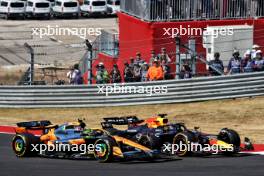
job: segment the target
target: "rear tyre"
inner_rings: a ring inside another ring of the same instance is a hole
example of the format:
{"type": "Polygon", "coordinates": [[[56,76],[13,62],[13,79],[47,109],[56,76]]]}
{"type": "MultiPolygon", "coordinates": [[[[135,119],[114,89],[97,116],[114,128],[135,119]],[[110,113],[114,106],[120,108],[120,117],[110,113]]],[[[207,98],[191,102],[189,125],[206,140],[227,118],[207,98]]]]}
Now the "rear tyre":
{"type": "Polygon", "coordinates": [[[31,134],[24,133],[22,134],[16,134],[13,139],[12,142],[12,146],[13,150],[16,155],[16,156],[20,157],[33,156],[37,155],[37,151],[32,151],[33,147],[32,144],[38,144],[39,142],[39,138],[31,134]]]}
{"type": "Polygon", "coordinates": [[[239,135],[236,131],[231,129],[224,128],[219,132],[218,136],[218,140],[221,140],[229,144],[232,144],[233,146],[233,151],[225,151],[224,154],[233,154],[239,152],[240,148],[241,140],[239,135]]]}
{"type": "Polygon", "coordinates": [[[192,141],[193,143],[193,135],[189,132],[181,132],[177,134],[176,134],[173,139],[173,144],[178,147],[179,150],[177,151],[176,152],[177,155],[181,157],[188,156],[192,154],[192,151],[188,151],[188,147],[187,147],[192,141]],[[186,147],[183,147],[184,146],[186,147]]]}
{"type": "Polygon", "coordinates": [[[101,163],[105,163],[113,161],[113,150],[114,142],[113,140],[109,138],[104,138],[106,139],[99,139],[95,142],[94,146],[95,144],[94,158],[100,162],[101,163]]]}

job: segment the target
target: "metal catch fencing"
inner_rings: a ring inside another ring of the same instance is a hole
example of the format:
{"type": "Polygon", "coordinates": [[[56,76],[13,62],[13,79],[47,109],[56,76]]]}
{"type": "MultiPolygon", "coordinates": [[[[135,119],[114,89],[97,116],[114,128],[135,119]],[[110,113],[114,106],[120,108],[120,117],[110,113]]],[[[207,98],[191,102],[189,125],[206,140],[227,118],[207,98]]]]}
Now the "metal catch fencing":
{"type": "Polygon", "coordinates": [[[247,18],[264,17],[264,0],[121,0],[121,11],[144,20],[149,21],[167,21],[188,20],[211,19],[226,19],[247,18]]]}
{"type": "Polygon", "coordinates": [[[94,41],[92,45],[93,47],[93,58],[97,58],[97,56],[99,53],[103,53],[105,54],[113,57],[116,58],[119,56],[119,34],[115,31],[110,31],[102,30],[101,33],[101,35],[97,37],[95,41],[94,41]]]}
{"type": "MultiPolygon", "coordinates": [[[[107,96],[104,94],[100,93],[98,85],[65,86],[0,86],[0,108],[50,108],[99,107],[115,106],[136,105],[156,104],[173,103],[178,103],[225,99],[246,97],[263,96],[264,94],[264,72],[259,72],[255,73],[248,73],[236,75],[197,78],[185,80],[174,80],[137,83],[119,84],[116,86],[132,86],[136,87],[163,86],[167,87],[167,93],[161,94],[152,94],[152,95],[140,93],[131,94],[127,93],[111,93],[107,96]]],[[[104,86],[114,86],[112,85],[99,85],[104,86]]]]}

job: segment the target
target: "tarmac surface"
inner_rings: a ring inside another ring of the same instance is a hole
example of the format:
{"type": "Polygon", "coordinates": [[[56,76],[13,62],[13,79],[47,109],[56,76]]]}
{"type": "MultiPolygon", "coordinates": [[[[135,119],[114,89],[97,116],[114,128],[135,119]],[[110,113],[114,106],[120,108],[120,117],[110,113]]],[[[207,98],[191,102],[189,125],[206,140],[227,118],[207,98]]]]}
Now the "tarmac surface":
{"type": "Polygon", "coordinates": [[[248,176],[246,175],[255,176],[264,176],[264,156],[256,155],[240,155],[232,157],[221,156],[199,157],[194,157],[180,158],[168,160],[161,160],[153,162],[134,161],[126,162],[102,163],[92,160],[77,160],[57,159],[33,157],[29,158],[17,158],[12,151],[11,145],[12,135],[0,134],[0,176],[17,176],[15,175],[24,176],[22,175],[30,176],[48,176],[46,175],[65,176],[71,175],[78,176],[94,176],[92,175],[101,176],[141,176],[146,175],[157,176],[168,176],[172,175],[177,176],[181,175],[192,176],[224,176],[248,176]]]}

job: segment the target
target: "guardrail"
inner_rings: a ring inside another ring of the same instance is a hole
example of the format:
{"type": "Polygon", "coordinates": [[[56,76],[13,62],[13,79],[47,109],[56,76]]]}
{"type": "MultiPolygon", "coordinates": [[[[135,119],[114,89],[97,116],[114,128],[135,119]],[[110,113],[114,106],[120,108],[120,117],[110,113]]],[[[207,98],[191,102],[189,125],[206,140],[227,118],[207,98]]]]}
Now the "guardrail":
{"type": "MultiPolygon", "coordinates": [[[[195,78],[187,80],[174,80],[151,82],[146,82],[122,84],[117,84],[117,86],[167,86],[168,92],[164,94],[154,94],[150,96],[147,94],[127,94],[129,93],[123,94],[119,93],[106,95],[104,94],[98,93],[99,89],[98,85],[65,86],[0,86],[0,108],[48,108],[87,107],[121,106],[130,105],[157,104],[170,103],[179,103],[212,100],[235,98],[260,96],[264,95],[264,72],[259,72],[255,73],[248,73],[244,74],[214,77],[195,78]]],[[[107,85],[99,85],[102,86],[109,86],[107,85]]]]}

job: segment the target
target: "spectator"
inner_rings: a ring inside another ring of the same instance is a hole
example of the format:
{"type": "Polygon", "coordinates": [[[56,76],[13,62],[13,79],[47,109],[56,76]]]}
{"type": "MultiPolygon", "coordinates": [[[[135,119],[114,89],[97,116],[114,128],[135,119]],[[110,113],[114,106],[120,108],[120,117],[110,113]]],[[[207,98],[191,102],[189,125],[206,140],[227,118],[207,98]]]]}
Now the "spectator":
{"type": "Polygon", "coordinates": [[[170,67],[167,65],[165,60],[162,60],[161,64],[163,71],[163,76],[165,80],[171,79],[171,76],[170,67]]]}
{"type": "Polygon", "coordinates": [[[162,80],[163,78],[163,71],[161,66],[160,65],[158,60],[156,59],[155,61],[154,59],[153,66],[151,66],[148,70],[147,75],[147,79],[151,81],[162,80]]]}
{"type": "Polygon", "coordinates": [[[253,68],[254,66],[254,71],[264,71],[264,63],[263,54],[261,50],[257,50],[259,51],[256,51],[256,57],[254,61],[254,65],[253,68]]]}
{"type": "Polygon", "coordinates": [[[158,57],[160,61],[161,63],[163,59],[164,61],[165,59],[166,64],[168,64],[172,61],[171,60],[166,51],[166,48],[162,48],[161,51],[161,53],[158,57]]]}
{"type": "Polygon", "coordinates": [[[124,71],[124,82],[133,82],[133,73],[132,69],[127,62],[123,65],[125,66],[124,71]]]}
{"type": "Polygon", "coordinates": [[[116,63],[115,65],[114,63],[113,68],[113,69],[110,74],[111,83],[120,83],[121,81],[121,74],[116,63]]]}
{"type": "Polygon", "coordinates": [[[230,59],[227,70],[228,74],[236,74],[241,73],[241,69],[242,71],[241,66],[242,68],[241,61],[241,57],[238,56],[240,55],[239,51],[235,50],[233,53],[233,57],[230,59]]]}
{"type": "Polygon", "coordinates": [[[69,84],[73,84],[73,77],[74,67],[72,66],[71,65],[70,70],[67,74],[67,77],[69,81],[69,84]]]}
{"type": "Polygon", "coordinates": [[[242,72],[248,73],[249,72],[253,72],[253,66],[254,64],[251,58],[251,51],[249,50],[245,53],[244,57],[241,62],[242,62],[242,72]]]}
{"type": "Polygon", "coordinates": [[[141,69],[141,82],[146,82],[147,80],[147,74],[149,67],[147,63],[148,62],[144,62],[144,63],[141,69]]]}
{"type": "Polygon", "coordinates": [[[180,72],[179,78],[182,79],[187,79],[192,78],[192,71],[187,61],[183,64],[183,65],[180,72]]]}
{"type": "Polygon", "coordinates": [[[73,68],[74,69],[72,75],[72,84],[78,85],[83,84],[83,80],[81,72],[79,69],[79,64],[75,64],[73,68]]]}
{"type": "Polygon", "coordinates": [[[224,68],[222,60],[220,60],[220,53],[216,52],[214,55],[214,60],[210,61],[209,64],[211,66],[212,66],[211,68],[210,66],[209,69],[210,75],[214,76],[218,76],[222,74],[219,74],[216,70],[212,68],[213,66],[214,68],[215,68],[219,71],[223,73],[224,72],[224,68]]]}
{"type": "Polygon", "coordinates": [[[152,66],[153,61],[157,59],[159,59],[156,55],[154,50],[151,50],[151,57],[149,61],[151,64],[152,66]]]}
{"type": "Polygon", "coordinates": [[[130,57],[130,62],[129,67],[132,68],[134,67],[135,61],[134,63],[134,58],[132,57],[130,57]]]}
{"type": "Polygon", "coordinates": [[[253,60],[256,58],[256,53],[259,49],[260,51],[260,46],[255,44],[255,45],[252,46],[251,57],[253,60]]]}
{"type": "Polygon", "coordinates": [[[142,77],[141,72],[141,67],[137,62],[134,66],[133,71],[133,81],[136,82],[140,82],[142,77]]]}
{"type": "Polygon", "coordinates": [[[141,67],[143,65],[144,61],[141,57],[141,53],[139,52],[137,52],[136,55],[135,64],[139,65],[141,67]]]}
{"type": "Polygon", "coordinates": [[[104,64],[101,62],[97,65],[96,69],[97,67],[96,74],[96,83],[99,84],[104,84],[109,82],[109,75],[106,69],[105,68],[104,64]]]}

